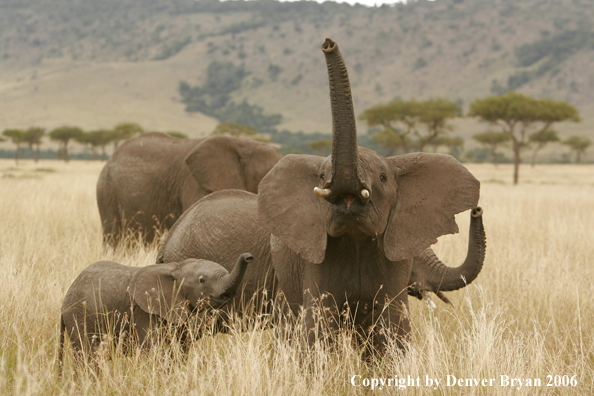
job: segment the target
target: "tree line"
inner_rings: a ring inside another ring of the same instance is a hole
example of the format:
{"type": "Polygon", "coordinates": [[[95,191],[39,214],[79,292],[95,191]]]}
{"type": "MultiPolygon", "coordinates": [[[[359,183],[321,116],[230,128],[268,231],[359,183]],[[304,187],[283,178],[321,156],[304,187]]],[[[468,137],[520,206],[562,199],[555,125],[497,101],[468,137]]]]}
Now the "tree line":
{"type": "MultiPolygon", "coordinates": [[[[572,152],[576,152],[576,162],[580,162],[584,152],[592,143],[590,139],[579,136],[571,136],[562,142],[553,127],[555,123],[567,121],[581,122],[578,110],[567,102],[533,98],[516,92],[509,92],[504,95],[477,99],[472,102],[467,116],[475,118],[497,129],[475,134],[472,138],[491,150],[495,166],[499,156],[496,150],[505,144],[510,143],[514,159],[514,185],[518,182],[521,156],[529,147],[533,149],[531,161],[533,165],[537,154],[547,143],[560,142],[569,146],[572,152]]],[[[398,152],[425,151],[428,146],[438,147],[443,145],[450,148],[451,153],[464,144],[463,139],[447,136],[453,129],[450,120],[463,116],[461,107],[455,102],[445,99],[436,98],[423,101],[397,99],[385,104],[374,105],[366,110],[358,117],[370,126],[381,128],[372,135],[372,139],[388,150],[388,156],[398,152]]]]}
{"type": "MultiPolygon", "coordinates": [[[[518,182],[522,152],[532,148],[531,163],[534,167],[537,153],[548,144],[557,142],[568,145],[578,164],[584,153],[592,144],[590,139],[579,136],[571,136],[562,141],[552,126],[556,123],[566,121],[581,122],[578,110],[567,102],[533,98],[516,92],[510,92],[501,96],[491,96],[473,101],[466,116],[476,118],[495,128],[473,135],[473,140],[488,148],[496,167],[500,154],[498,150],[505,145],[510,145],[514,158],[514,185],[518,182]]],[[[452,155],[459,157],[465,142],[463,138],[449,136],[454,129],[451,122],[455,117],[464,117],[460,104],[443,98],[433,98],[424,101],[396,99],[386,104],[379,104],[366,109],[360,114],[359,119],[367,123],[373,133],[361,137],[359,144],[373,149],[384,148],[386,156],[415,151],[427,151],[430,147],[434,153],[442,146],[447,148],[452,155]]],[[[62,126],[47,133],[50,140],[60,142],[57,158],[69,161],[69,143],[75,141],[90,149],[93,159],[98,159],[100,150],[103,161],[107,158],[106,147],[112,143],[114,151],[121,142],[145,132],[141,126],[135,123],[120,123],[110,130],[96,130],[85,132],[80,127],[62,126]]],[[[259,134],[259,127],[232,122],[221,122],[212,133],[246,137],[261,141],[281,144],[283,153],[302,152],[328,155],[331,147],[330,135],[294,133],[266,128],[266,134],[259,134]]],[[[14,129],[5,129],[3,135],[16,145],[15,159],[17,163],[25,146],[29,147],[36,162],[39,158],[39,148],[46,133],[44,128],[33,127],[26,130],[14,129]]],[[[185,134],[177,132],[167,132],[174,137],[187,138],[185,134]]]]}
{"type": "MultiPolygon", "coordinates": [[[[59,142],[59,148],[57,152],[57,158],[69,163],[70,157],[70,149],[72,141],[83,145],[86,148],[90,149],[93,161],[99,159],[99,152],[101,155],[101,159],[106,161],[107,157],[106,149],[109,145],[113,145],[114,151],[121,142],[146,132],[138,123],[127,122],[118,124],[112,129],[102,129],[89,131],[85,131],[79,127],[73,126],[62,126],[47,132],[45,128],[37,127],[32,127],[25,130],[21,129],[5,129],[2,134],[4,138],[0,138],[0,140],[9,140],[16,145],[15,158],[16,164],[23,156],[23,150],[28,146],[36,163],[39,159],[40,147],[43,142],[43,138],[47,136],[52,141],[59,142]]],[[[168,134],[177,137],[187,138],[187,135],[179,132],[168,132],[168,134]]]]}

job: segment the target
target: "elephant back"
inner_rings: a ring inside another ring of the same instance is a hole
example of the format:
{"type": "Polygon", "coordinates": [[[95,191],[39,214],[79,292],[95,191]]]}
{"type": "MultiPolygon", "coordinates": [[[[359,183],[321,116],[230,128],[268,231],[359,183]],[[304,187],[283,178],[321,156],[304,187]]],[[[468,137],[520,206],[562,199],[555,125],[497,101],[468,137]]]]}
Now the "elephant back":
{"type": "Polygon", "coordinates": [[[245,296],[250,296],[260,288],[265,287],[271,291],[273,278],[270,249],[270,234],[259,222],[257,207],[257,195],[243,190],[223,190],[209,195],[194,203],[178,220],[166,236],[158,253],[157,263],[180,261],[190,258],[204,259],[219,263],[229,271],[233,269],[238,257],[245,252],[251,252],[255,258],[248,269],[239,288],[244,290],[245,296]]]}

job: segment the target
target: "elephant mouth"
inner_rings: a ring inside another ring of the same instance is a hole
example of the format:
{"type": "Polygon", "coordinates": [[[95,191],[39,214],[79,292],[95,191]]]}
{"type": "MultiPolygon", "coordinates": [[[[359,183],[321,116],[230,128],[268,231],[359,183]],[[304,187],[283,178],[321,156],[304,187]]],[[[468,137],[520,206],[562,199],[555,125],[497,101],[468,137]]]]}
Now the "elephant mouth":
{"type": "Polygon", "coordinates": [[[226,293],[224,293],[219,296],[215,296],[213,295],[209,296],[209,302],[211,306],[215,308],[219,308],[225,305],[231,301],[233,297],[233,296],[230,295],[226,293]]]}
{"type": "Polygon", "coordinates": [[[334,210],[336,215],[349,217],[354,216],[361,216],[365,212],[366,206],[358,197],[350,193],[338,195],[336,200],[333,204],[334,210]]]}
{"type": "Polygon", "coordinates": [[[355,200],[357,198],[353,195],[351,194],[347,194],[343,196],[343,199],[345,203],[347,209],[351,209],[350,208],[352,204],[355,200]]]}

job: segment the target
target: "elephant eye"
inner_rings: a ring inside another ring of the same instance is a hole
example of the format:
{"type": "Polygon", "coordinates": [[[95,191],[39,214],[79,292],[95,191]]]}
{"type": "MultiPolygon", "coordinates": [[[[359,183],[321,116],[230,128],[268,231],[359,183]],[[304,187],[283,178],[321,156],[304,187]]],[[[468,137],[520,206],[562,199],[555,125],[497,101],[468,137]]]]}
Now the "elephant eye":
{"type": "Polygon", "coordinates": [[[324,179],[325,175],[326,174],[322,173],[320,175],[320,179],[324,179]]]}
{"type": "Polygon", "coordinates": [[[385,182],[387,181],[387,176],[383,173],[381,174],[380,175],[380,181],[385,182]]]}
{"type": "Polygon", "coordinates": [[[199,278],[199,282],[200,284],[204,284],[205,282],[205,278],[202,274],[199,278]]]}

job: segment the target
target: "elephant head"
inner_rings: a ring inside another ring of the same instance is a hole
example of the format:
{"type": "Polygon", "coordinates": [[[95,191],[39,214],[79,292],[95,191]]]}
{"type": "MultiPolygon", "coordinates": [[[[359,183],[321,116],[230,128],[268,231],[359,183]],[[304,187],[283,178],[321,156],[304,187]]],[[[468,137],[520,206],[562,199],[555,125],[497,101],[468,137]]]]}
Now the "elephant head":
{"type": "Polygon", "coordinates": [[[257,193],[259,182],[274,165],[279,161],[282,156],[279,149],[269,144],[257,142],[251,139],[225,136],[213,136],[205,139],[189,152],[185,159],[186,163],[195,179],[202,188],[210,192],[226,189],[239,189],[257,193]]]}
{"type": "MultiPolygon", "coordinates": [[[[440,154],[416,153],[386,158],[371,150],[357,146],[356,124],[347,70],[336,43],[327,38],[322,47],[328,67],[332,116],[332,152],[328,158],[306,155],[286,155],[261,182],[258,203],[259,213],[272,234],[289,248],[311,263],[318,264],[324,262],[328,237],[347,236],[356,241],[377,240],[379,253],[391,261],[398,261],[418,256],[442,235],[459,232],[453,215],[477,206],[479,195],[479,182],[452,156],[440,154]]],[[[469,274],[465,274],[466,278],[474,278],[469,274]]]]}
{"type": "Polygon", "coordinates": [[[160,316],[174,322],[184,322],[187,318],[189,313],[198,307],[202,301],[215,308],[220,307],[230,301],[234,296],[246,270],[247,264],[253,261],[253,255],[246,253],[241,255],[230,274],[222,265],[206,260],[188,259],[180,263],[173,263],[153,265],[139,269],[132,278],[129,288],[135,302],[146,312],[160,316]],[[186,301],[189,305],[189,312],[183,305],[186,301]]]}

